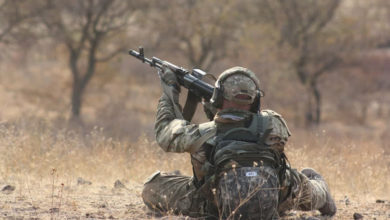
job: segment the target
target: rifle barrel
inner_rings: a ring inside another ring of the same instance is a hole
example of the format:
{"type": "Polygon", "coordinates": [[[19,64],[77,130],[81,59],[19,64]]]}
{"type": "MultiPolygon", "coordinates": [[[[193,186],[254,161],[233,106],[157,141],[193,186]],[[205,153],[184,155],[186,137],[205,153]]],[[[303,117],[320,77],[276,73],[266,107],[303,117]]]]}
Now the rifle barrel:
{"type": "Polygon", "coordinates": [[[155,67],[159,69],[159,70],[163,70],[163,65],[165,65],[173,71],[176,75],[181,85],[188,89],[199,97],[203,98],[208,101],[209,101],[213,93],[214,87],[207,83],[202,80],[200,75],[191,73],[187,70],[181,67],[175,65],[166,61],[164,61],[156,57],[148,58],[144,56],[143,50],[144,49],[140,48],[139,52],[133,50],[129,50],[129,54],[145,63],[149,64],[151,67],[155,67]]]}
{"type": "Polygon", "coordinates": [[[157,58],[153,57],[153,59],[146,58],[143,53],[140,53],[134,50],[130,50],[129,53],[131,55],[142,61],[143,63],[147,63],[148,64],[152,67],[156,67],[161,70],[163,69],[162,66],[162,61],[157,58]]]}

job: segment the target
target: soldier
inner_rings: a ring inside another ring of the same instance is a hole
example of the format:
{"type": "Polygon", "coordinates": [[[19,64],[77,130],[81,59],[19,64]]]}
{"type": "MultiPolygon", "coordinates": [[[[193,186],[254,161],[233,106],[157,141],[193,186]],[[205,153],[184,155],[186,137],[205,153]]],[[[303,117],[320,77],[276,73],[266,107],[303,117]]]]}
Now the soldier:
{"type": "Polygon", "coordinates": [[[183,118],[178,100],[180,87],[175,75],[167,68],[161,73],[162,85],[164,92],[159,102],[155,126],[157,144],[166,152],[190,153],[194,176],[192,177],[157,172],[149,178],[145,184],[142,194],[143,199],[148,208],[155,212],[162,213],[180,214],[193,217],[241,219],[276,219],[286,211],[291,209],[308,210],[319,210],[322,215],[333,216],[336,212],[336,207],[325,181],[315,170],[308,168],[299,172],[292,168],[286,163],[287,159],[284,153],[284,147],[290,134],[284,119],[274,111],[267,110],[260,111],[260,98],[262,94],[258,79],[252,71],[241,67],[233,67],[223,72],[216,82],[213,96],[210,101],[217,111],[212,121],[200,124],[191,124],[183,118]]]}

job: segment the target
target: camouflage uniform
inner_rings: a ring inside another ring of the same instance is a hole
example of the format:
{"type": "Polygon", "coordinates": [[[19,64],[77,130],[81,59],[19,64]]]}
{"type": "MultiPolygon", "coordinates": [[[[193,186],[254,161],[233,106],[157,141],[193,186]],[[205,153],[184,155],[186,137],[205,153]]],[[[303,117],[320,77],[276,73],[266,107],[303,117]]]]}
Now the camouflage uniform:
{"type": "MultiPolygon", "coordinates": [[[[178,102],[178,92],[173,89],[171,94],[164,93],[160,99],[158,109],[155,126],[156,135],[156,139],[161,148],[167,152],[190,153],[193,167],[194,177],[190,177],[157,172],[146,181],[142,195],[145,204],[151,209],[158,212],[187,215],[192,217],[207,216],[218,217],[217,205],[214,200],[207,199],[202,191],[202,187],[206,174],[202,168],[207,161],[207,157],[210,152],[209,146],[215,145],[215,136],[216,124],[220,124],[245,126],[251,119],[254,113],[246,111],[234,109],[225,109],[217,113],[213,121],[201,124],[191,124],[183,119],[178,113],[181,108],[178,102]],[[168,98],[172,94],[175,98],[168,98]]],[[[327,187],[323,181],[311,180],[301,173],[293,169],[287,169],[284,178],[280,184],[280,190],[278,202],[278,212],[282,213],[287,210],[293,209],[310,210],[319,209],[325,205],[327,193],[327,187]]],[[[290,133],[284,120],[280,115],[273,111],[269,110],[264,110],[259,114],[266,120],[262,120],[267,128],[272,128],[271,132],[266,139],[264,143],[282,153],[290,133]]]]}

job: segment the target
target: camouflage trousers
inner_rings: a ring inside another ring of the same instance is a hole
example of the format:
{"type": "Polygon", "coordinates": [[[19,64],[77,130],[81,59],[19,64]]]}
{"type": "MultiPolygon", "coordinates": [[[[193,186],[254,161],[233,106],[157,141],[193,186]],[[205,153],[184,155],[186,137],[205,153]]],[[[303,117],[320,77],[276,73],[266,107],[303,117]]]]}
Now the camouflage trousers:
{"type": "MultiPolygon", "coordinates": [[[[142,195],[143,200],[147,207],[157,213],[183,215],[193,217],[198,217],[207,216],[211,219],[218,219],[218,209],[214,204],[206,199],[194,184],[192,177],[162,173],[159,172],[155,174],[145,183],[142,195]]],[[[318,180],[312,180],[301,173],[293,169],[288,169],[280,188],[278,210],[279,215],[283,215],[284,212],[293,209],[306,211],[319,209],[326,203],[327,187],[324,181],[318,180]]]]}
{"type": "Polygon", "coordinates": [[[206,211],[207,202],[201,194],[194,184],[193,178],[191,177],[157,172],[148,179],[143,188],[142,197],[144,202],[148,208],[157,214],[166,214],[183,215],[193,217],[199,217],[208,215],[212,215],[210,211],[206,211]]]}
{"type": "Polygon", "coordinates": [[[286,176],[282,184],[281,191],[281,196],[278,208],[278,211],[280,215],[289,210],[301,210],[306,211],[313,210],[317,210],[321,208],[326,204],[327,200],[328,188],[325,181],[317,179],[309,179],[308,177],[294,169],[288,169],[286,172],[286,176]]]}

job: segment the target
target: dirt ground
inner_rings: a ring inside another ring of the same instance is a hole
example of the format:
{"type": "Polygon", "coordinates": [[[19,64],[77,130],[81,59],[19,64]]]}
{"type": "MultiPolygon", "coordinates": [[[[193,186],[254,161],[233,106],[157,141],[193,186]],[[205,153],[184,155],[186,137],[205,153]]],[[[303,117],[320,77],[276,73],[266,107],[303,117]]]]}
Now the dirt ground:
{"type": "MultiPolygon", "coordinates": [[[[125,182],[115,181],[110,185],[106,185],[88,181],[80,178],[71,182],[59,183],[55,180],[43,181],[33,181],[26,179],[26,181],[13,185],[2,183],[2,190],[0,193],[0,219],[32,219],[36,220],[41,219],[187,219],[183,217],[170,216],[160,217],[147,215],[141,198],[142,184],[137,182],[125,182]]],[[[354,219],[358,212],[364,219],[390,219],[390,201],[385,200],[357,201],[351,198],[337,198],[338,214],[332,219],[354,219]]],[[[319,211],[307,212],[300,212],[292,211],[284,219],[326,219],[319,216],[319,211]]]]}

